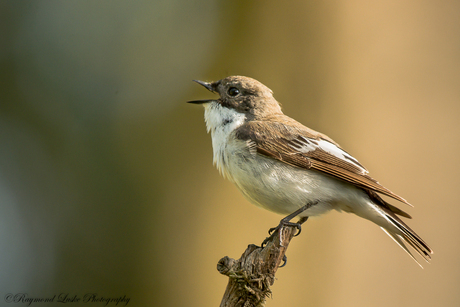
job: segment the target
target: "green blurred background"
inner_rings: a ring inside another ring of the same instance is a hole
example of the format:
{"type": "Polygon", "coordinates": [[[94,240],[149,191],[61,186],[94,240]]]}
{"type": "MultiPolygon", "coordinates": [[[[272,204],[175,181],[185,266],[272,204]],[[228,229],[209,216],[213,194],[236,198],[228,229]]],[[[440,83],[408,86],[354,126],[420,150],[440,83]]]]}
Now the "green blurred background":
{"type": "Polygon", "coordinates": [[[460,1],[209,1],[167,1],[0,1],[0,306],[6,293],[26,292],[31,297],[44,297],[62,293],[81,295],[91,292],[114,297],[126,295],[131,298],[129,306],[218,306],[228,280],[217,273],[216,264],[223,255],[238,258],[249,243],[260,243],[281,217],[251,205],[213,168],[210,136],[206,134],[202,107],[184,103],[188,100],[215,97],[190,80],[215,80],[236,74],[253,77],[270,87],[288,115],[332,137],[369,169],[372,176],[416,206],[412,209],[398,203],[414,217],[409,223],[435,250],[432,264],[421,269],[375,225],[348,214],[331,213],[308,221],[288,250],[289,265],[278,272],[269,306],[458,306],[460,299],[460,207],[458,203],[460,132],[460,1]]]}

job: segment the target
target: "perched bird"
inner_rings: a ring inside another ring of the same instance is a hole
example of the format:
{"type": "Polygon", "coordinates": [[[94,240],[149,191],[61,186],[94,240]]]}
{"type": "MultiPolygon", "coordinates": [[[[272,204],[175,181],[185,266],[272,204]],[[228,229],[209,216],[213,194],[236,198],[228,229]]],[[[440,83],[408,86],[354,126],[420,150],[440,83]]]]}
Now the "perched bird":
{"type": "Polygon", "coordinates": [[[207,131],[211,133],[214,163],[222,175],[232,181],[249,201],[258,206],[279,214],[288,215],[280,224],[295,224],[288,221],[298,215],[300,224],[306,221],[309,216],[317,216],[333,209],[353,213],[378,225],[420,265],[404,243],[410,246],[428,262],[431,260],[432,249],[397,216],[411,218],[408,214],[382,199],[379,194],[386,195],[406,204],[410,205],[406,200],[390,191],[368,175],[366,168],[330,138],[305,126],[284,114],[270,89],[255,79],[242,76],[231,76],[215,82],[195,81],[221,97],[214,99],[189,101],[189,103],[204,105],[207,131]]]}

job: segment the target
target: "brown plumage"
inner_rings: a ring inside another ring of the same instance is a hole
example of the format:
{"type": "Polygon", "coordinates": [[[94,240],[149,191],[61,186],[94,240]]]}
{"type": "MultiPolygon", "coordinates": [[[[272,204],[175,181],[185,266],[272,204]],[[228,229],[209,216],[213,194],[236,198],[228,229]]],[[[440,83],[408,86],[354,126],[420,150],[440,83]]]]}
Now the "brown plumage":
{"type": "MultiPolygon", "coordinates": [[[[325,135],[306,127],[294,120],[283,115],[284,116],[272,116],[266,119],[248,122],[243,125],[236,130],[236,136],[243,140],[249,140],[254,142],[259,153],[300,168],[315,169],[365,189],[369,189],[373,191],[378,192],[410,205],[405,199],[392,192],[380,184],[374,179],[368,175],[364,168],[355,160],[351,163],[335,156],[318,147],[314,150],[307,152],[300,152],[295,149],[302,145],[296,146],[296,142],[301,138],[306,138],[313,142],[321,139],[329,142],[341,149],[339,145],[330,138],[325,135]],[[264,131],[263,135],[257,131],[264,131]],[[357,167],[357,163],[361,168],[357,167]]],[[[406,212],[403,216],[409,216],[406,212]]]]}

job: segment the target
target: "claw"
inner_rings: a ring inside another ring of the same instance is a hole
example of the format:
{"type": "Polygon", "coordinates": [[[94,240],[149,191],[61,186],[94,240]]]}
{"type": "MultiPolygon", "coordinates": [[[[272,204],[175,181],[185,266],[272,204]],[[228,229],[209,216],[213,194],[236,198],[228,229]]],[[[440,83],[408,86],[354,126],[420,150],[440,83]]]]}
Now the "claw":
{"type": "Polygon", "coordinates": [[[279,225],[273,228],[270,228],[268,232],[269,233],[269,237],[268,237],[262,242],[261,247],[263,248],[273,237],[276,231],[280,229],[285,226],[291,226],[296,227],[298,231],[297,232],[294,236],[296,236],[300,235],[301,231],[301,224],[305,222],[308,218],[309,217],[302,217],[300,218],[298,223],[294,223],[290,222],[290,220],[309,208],[319,202],[316,201],[312,203],[310,203],[302,207],[293,213],[280,220],[280,221],[279,225]]]}
{"type": "Polygon", "coordinates": [[[261,246],[264,247],[274,236],[276,232],[277,231],[283,227],[288,226],[292,226],[297,228],[298,230],[298,232],[294,235],[296,236],[300,234],[301,230],[301,225],[298,223],[293,223],[282,219],[279,224],[279,225],[273,228],[270,228],[268,232],[270,236],[265,239],[262,243],[261,246]]]}
{"type": "Polygon", "coordinates": [[[295,227],[299,230],[298,231],[294,236],[296,236],[300,235],[301,231],[302,231],[301,224],[297,224],[299,225],[295,227]]]}
{"type": "Polygon", "coordinates": [[[284,255],[282,260],[284,263],[278,267],[280,268],[284,267],[287,263],[287,257],[288,256],[284,255]]]}
{"type": "Polygon", "coordinates": [[[261,248],[264,248],[267,243],[269,242],[271,237],[267,237],[261,244],[261,248]]]}

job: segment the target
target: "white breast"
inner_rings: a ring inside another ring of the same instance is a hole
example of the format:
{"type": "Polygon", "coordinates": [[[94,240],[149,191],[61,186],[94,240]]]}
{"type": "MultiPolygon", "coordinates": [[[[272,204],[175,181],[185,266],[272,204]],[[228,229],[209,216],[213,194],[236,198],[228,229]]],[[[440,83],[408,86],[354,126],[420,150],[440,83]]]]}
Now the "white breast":
{"type": "Polygon", "coordinates": [[[212,137],[213,157],[213,162],[223,176],[229,178],[228,168],[227,170],[229,156],[237,148],[228,148],[229,144],[228,139],[230,134],[237,128],[243,124],[246,118],[244,114],[236,112],[235,110],[223,107],[218,102],[212,102],[204,105],[205,109],[205,120],[208,132],[210,132],[212,137]]]}

